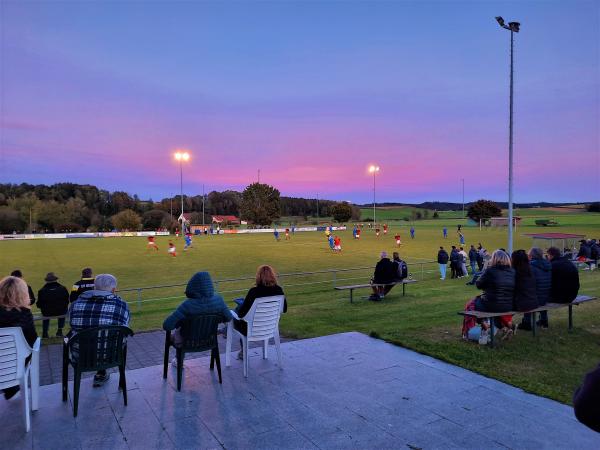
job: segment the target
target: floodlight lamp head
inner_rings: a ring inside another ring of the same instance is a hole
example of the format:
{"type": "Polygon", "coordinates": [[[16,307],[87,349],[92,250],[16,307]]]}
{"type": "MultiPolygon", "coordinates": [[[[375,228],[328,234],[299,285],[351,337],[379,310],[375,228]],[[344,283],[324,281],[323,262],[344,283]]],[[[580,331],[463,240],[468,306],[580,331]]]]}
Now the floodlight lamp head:
{"type": "Polygon", "coordinates": [[[504,19],[500,16],[499,16],[495,17],[495,18],[500,26],[504,27],[505,25],[504,19]]]}
{"type": "Polygon", "coordinates": [[[510,22],[508,27],[511,31],[515,32],[519,32],[520,30],[520,23],[518,22],[510,22]]]}

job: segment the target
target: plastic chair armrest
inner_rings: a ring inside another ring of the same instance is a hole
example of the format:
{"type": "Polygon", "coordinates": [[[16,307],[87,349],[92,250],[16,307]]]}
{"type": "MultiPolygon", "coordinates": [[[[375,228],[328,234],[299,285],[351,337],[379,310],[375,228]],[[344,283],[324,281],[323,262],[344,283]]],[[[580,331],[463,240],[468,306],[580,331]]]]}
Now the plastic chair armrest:
{"type": "Polygon", "coordinates": [[[231,313],[234,319],[239,320],[241,320],[235,311],[236,310],[230,310],[231,313]]]}

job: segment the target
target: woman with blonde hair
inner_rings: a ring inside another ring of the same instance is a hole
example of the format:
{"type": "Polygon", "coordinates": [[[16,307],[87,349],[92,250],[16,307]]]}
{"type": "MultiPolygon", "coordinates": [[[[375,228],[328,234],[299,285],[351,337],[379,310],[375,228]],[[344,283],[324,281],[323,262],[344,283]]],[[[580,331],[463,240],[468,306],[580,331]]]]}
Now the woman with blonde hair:
{"type": "MultiPolygon", "coordinates": [[[[31,347],[35,343],[37,336],[30,307],[30,299],[27,285],[22,279],[13,276],[9,276],[0,280],[0,328],[13,327],[21,327],[23,331],[24,336],[31,347]]],[[[14,396],[19,390],[19,386],[3,389],[4,396],[8,400],[14,396]]]]}
{"type": "MultiPolygon", "coordinates": [[[[235,310],[239,318],[243,318],[250,310],[256,298],[284,295],[283,289],[277,283],[277,276],[273,268],[268,265],[262,265],[258,267],[255,280],[255,286],[250,289],[244,299],[240,299],[234,300],[238,305],[235,310]]],[[[245,336],[247,333],[247,323],[242,320],[238,320],[234,319],[234,328],[245,336]]],[[[287,312],[287,303],[284,299],[284,307],[283,312],[287,312]]],[[[239,359],[243,359],[243,354],[241,350],[238,354],[239,359]]]]}
{"type": "MultiPolygon", "coordinates": [[[[475,285],[484,292],[474,299],[469,301],[465,306],[465,310],[472,310],[490,312],[507,312],[513,310],[513,305],[516,279],[514,270],[511,266],[511,258],[505,251],[500,249],[494,252],[485,270],[477,280],[475,285]]],[[[512,322],[512,316],[508,315],[497,319],[495,323],[498,327],[503,329],[507,337],[515,331],[512,322]]],[[[479,344],[486,344],[490,338],[488,333],[489,323],[484,320],[481,324],[481,334],[479,338],[479,344]]],[[[463,324],[463,338],[467,336],[468,332],[473,326],[472,320],[466,320],[463,324]]]]}

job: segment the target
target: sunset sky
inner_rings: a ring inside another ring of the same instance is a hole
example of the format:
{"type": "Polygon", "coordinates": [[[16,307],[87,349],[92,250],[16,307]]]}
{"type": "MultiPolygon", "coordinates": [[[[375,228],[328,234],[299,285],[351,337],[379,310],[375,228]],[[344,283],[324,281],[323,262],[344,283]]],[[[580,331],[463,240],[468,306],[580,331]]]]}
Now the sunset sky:
{"type": "Polygon", "coordinates": [[[0,182],[53,183],[63,181],[94,184],[108,190],[124,190],[157,200],[179,191],[179,168],[172,156],[176,148],[189,148],[193,159],[184,167],[184,189],[187,194],[200,194],[204,183],[206,190],[242,189],[261,173],[261,181],[277,186],[283,195],[372,202],[372,180],[367,171],[369,164],[378,163],[377,201],[461,201],[461,178],[465,179],[466,199],[507,200],[509,32],[497,26],[495,15],[523,23],[515,45],[515,201],[600,201],[600,1],[455,2],[451,1],[277,1],[28,2],[1,1],[0,66],[0,182]]]}

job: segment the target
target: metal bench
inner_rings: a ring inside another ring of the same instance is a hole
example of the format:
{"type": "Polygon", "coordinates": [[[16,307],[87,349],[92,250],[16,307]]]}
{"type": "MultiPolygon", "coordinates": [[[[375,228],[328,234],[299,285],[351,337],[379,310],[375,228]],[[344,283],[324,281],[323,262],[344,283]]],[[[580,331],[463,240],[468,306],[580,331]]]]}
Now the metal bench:
{"type": "MultiPolygon", "coordinates": [[[[513,315],[531,313],[532,315],[532,328],[533,336],[536,336],[536,315],[538,312],[547,311],[568,307],[568,329],[570,333],[573,328],[573,307],[597,299],[597,297],[595,297],[584,295],[579,295],[570,303],[548,303],[533,310],[524,312],[522,311],[493,312],[477,311],[461,311],[457,313],[460,315],[473,317],[477,319],[490,319],[507,315],[513,315]]],[[[494,347],[494,320],[490,320],[490,345],[494,347]]]]}
{"type": "Polygon", "coordinates": [[[405,296],[405,289],[407,284],[416,283],[418,280],[410,279],[403,279],[405,280],[389,283],[370,283],[353,285],[345,286],[337,286],[333,288],[336,290],[350,290],[350,303],[354,302],[353,301],[353,292],[355,289],[377,287],[394,286],[398,284],[402,284],[402,295],[405,296]]]}

